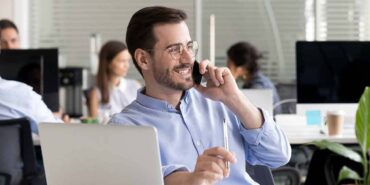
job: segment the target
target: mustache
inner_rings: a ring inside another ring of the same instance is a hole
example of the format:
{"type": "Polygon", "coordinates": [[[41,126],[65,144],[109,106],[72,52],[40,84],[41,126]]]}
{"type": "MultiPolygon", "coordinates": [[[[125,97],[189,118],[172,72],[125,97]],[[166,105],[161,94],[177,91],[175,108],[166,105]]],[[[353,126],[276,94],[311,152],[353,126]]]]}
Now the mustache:
{"type": "Polygon", "coordinates": [[[175,66],[174,69],[177,70],[185,68],[190,68],[194,65],[188,64],[182,64],[175,66]]]}

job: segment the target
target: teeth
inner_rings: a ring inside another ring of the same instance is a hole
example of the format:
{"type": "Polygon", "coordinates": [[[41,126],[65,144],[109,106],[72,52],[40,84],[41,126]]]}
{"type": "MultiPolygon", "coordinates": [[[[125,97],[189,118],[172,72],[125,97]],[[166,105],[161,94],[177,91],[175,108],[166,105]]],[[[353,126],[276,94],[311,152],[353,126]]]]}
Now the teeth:
{"type": "Polygon", "coordinates": [[[178,72],[181,74],[187,74],[189,71],[189,69],[184,69],[186,70],[179,70],[178,72]]]}

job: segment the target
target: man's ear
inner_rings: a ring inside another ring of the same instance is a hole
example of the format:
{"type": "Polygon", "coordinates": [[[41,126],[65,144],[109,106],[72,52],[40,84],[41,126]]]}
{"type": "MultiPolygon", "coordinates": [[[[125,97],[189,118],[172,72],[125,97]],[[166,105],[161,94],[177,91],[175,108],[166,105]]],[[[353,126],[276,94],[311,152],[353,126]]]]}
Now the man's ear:
{"type": "Polygon", "coordinates": [[[134,56],[136,61],[138,65],[143,70],[144,70],[148,69],[149,61],[149,54],[144,50],[139,48],[135,50],[134,56]]]}

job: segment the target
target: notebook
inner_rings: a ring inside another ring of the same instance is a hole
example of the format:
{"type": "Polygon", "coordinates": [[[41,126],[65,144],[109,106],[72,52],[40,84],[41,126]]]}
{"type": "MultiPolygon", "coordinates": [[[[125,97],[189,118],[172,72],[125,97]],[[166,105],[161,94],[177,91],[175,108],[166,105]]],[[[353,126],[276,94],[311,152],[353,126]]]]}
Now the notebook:
{"type": "Polygon", "coordinates": [[[141,184],[162,185],[163,181],[156,130],[152,127],[134,126],[101,125],[85,124],[65,124],[43,123],[39,125],[40,139],[46,175],[47,183],[51,185],[90,185],[94,184],[115,185],[136,185],[141,184]]]}
{"type": "Polygon", "coordinates": [[[273,115],[273,97],[272,90],[270,89],[242,89],[243,94],[256,106],[260,108],[264,109],[268,111],[270,115],[273,115]]]}

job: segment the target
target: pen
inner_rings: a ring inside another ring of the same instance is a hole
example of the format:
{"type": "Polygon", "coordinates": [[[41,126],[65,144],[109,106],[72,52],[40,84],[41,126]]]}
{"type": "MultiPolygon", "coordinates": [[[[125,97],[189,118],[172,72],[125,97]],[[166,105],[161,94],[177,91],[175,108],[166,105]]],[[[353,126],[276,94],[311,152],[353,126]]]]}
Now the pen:
{"type": "MultiPolygon", "coordinates": [[[[228,152],[229,150],[228,135],[228,129],[227,124],[225,119],[224,117],[223,123],[223,127],[224,143],[224,147],[228,152]]],[[[226,161],[226,166],[228,170],[230,170],[230,166],[229,161],[226,161]]]]}

